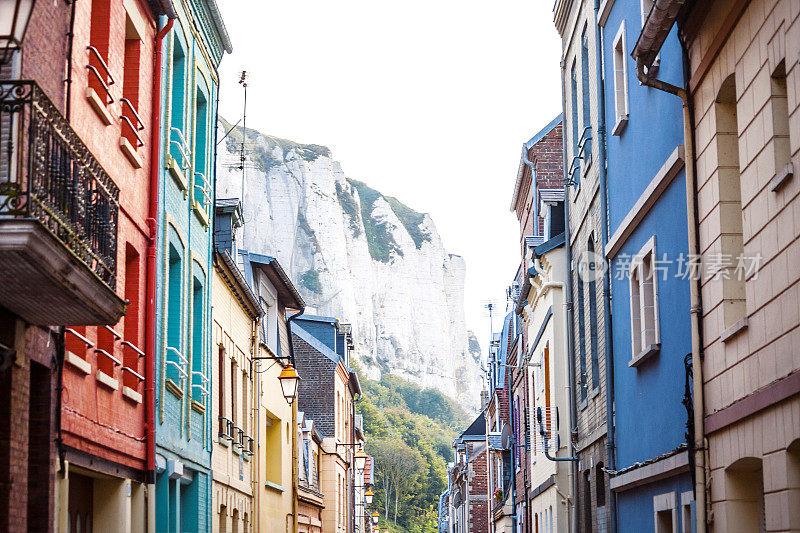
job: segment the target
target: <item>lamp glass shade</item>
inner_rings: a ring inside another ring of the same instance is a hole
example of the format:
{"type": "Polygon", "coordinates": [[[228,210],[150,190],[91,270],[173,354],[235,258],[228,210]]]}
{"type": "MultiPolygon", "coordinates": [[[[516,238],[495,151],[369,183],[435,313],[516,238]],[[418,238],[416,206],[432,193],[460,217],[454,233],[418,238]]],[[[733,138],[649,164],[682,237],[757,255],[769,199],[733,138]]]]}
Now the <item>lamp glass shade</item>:
{"type": "Polygon", "coordinates": [[[0,48],[4,49],[19,46],[23,39],[35,1],[36,0],[0,0],[0,48]]]}
{"type": "Polygon", "coordinates": [[[354,457],[355,465],[357,472],[363,472],[366,466],[366,460],[368,456],[364,453],[363,449],[359,448],[354,457]]]}
{"type": "Polygon", "coordinates": [[[301,379],[292,365],[290,364],[284,368],[278,378],[280,382],[284,398],[291,404],[297,395],[297,390],[300,379],[301,379]]]}
{"type": "Polygon", "coordinates": [[[374,511],[372,515],[372,523],[377,526],[379,518],[377,511],[374,511]]]}
{"type": "Polygon", "coordinates": [[[365,498],[365,502],[368,506],[372,504],[374,495],[372,491],[368,488],[364,494],[365,498]]]}

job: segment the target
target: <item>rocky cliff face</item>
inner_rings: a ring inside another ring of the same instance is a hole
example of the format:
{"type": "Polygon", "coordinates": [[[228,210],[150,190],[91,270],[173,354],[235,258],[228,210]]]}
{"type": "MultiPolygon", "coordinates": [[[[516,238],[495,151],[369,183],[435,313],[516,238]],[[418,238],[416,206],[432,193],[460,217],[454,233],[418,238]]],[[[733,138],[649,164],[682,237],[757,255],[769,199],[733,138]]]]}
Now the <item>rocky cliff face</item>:
{"type": "MultiPolygon", "coordinates": [[[[319,314],[336,317],[352,324],[360,366],[373,380],[385,371],[427,387],[435,387],[473,409],[481,386],[479,348],[465,324],[463,299],[465,266],[462,257],[446,253],[432,219],[356,180],[348,179],[327,147],[294,143],[247,129],[244,176],[239,161],[243,130],[237,126],[219,146],[217,198],[240,198],[244,178],[244,232],[239,237],[240,247],[277,257],[305,299],[319,314]]],[[[220,127],[220,139],[229,128],[224,122],[220,127]]]]}

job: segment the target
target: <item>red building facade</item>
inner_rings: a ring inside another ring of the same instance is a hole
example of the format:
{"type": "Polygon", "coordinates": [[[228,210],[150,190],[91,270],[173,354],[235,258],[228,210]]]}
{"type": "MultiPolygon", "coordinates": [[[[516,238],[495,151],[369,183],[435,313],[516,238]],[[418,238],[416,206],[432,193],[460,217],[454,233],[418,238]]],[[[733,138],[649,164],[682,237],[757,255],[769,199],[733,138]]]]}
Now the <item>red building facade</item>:
{"type": "Polygon", "coordinates": [[[152,142],[158,142],[153,133],[154,78],[154,52],[157,36],[157,16],[173,12],[168,3],[127,0],[95,0],[75,4],[70,80],[71,123],[120,190],[116,251],[116,293],[126,301],[126,315],[113,325],[66,328],[65,335],[65,358],[61,415],[62,445],[66,464],[59,487],[59,529],[75,531],[79,523],[92,524],[95,529],[110,528],[116,531],[144,531],[145,509],[151,505],[144,484],[153,483],[148,461],[145,379],[150,366],[145,351],[147,256],[151,235],[149,219],[151,159],[152,142]]]}

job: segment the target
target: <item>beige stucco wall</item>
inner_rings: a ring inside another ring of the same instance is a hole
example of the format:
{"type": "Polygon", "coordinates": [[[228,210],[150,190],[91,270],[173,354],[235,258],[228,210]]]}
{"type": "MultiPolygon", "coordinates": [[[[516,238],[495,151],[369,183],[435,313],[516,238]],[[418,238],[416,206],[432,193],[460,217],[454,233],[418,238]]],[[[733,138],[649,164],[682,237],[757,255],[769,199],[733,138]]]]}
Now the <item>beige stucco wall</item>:
{"type": "MultiPolygon", "coordinates": [[[[727,294],[722,279],[705,280],[702,288],[703,302],[705,409],[707,417],[800,369],[800,245],[800,179],[796,176],[775,192],[770,185],[776,170],[776,149],[785,139],[775,121],[772,75],[781,60],[785,60],[789,118],[789,151],[796,175],[800,170],[800,115],[797,111],[800,92],[800,69],[797,62],[800,49],[800,2],[789,0],[750,2],[726,39],[724,23],[741,2],[730,0],[715,2],[690,45],[695,102],[700,242],[704,260],[723,250],[727,232],[741,224],[745,256],[760,254],[763,259],[759,274],[748,276],[744,285],[747,327],[723,342],[722,335],[729,325],[725,312],[727,294]],[[716,100],[725,79],[734,74],[737,121],[735,133],[718,136],[716,100]],[[738,146],[742,210],[728,208],[731,189],[724,181],[729,170],[719,167],[732,141],[738,146]]],[[[770,406],[708,435],[711,477],[712,527],[713,531],[739,531],[747,527],[747,514],[758,513],[758,502],[746,502],[737,481],[747,478],[750,488],[763,482],[765,527],[769,531],[800,531],[800,396],[795,395],[788,400],[770,406]]]]}

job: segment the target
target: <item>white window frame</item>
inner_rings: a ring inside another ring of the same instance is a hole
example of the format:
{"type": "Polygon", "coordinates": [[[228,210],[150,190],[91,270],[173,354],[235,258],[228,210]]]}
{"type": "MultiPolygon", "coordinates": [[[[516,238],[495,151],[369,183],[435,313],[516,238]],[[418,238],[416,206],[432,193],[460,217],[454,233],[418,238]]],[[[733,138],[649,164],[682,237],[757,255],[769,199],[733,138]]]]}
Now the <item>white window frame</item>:
{"type": "Polygon", "coordinates": [[[613,72],[614,94],[615,123],[612,130],[612,135],[620,136],[628,123],[629,115],[629,105],[627,59],[626,25],[624,20],[623,20],[613,41],[612,48],[612,62],[613,72]],[[618,87],[621,83],[622,87],[618,87]],[[622,79],[619,79],[620,74],[622,79]]]}
{"type": "Polygon", "coordinates": [[[656,249],[655,236],[652,236],[637,254],[633,257],[629,267],[629,277],[631,325],[631,360],[628,366],[636,366],[646,358],[660,350],[660,331],[658,285],[658,278],[656,266],[656,249]],[[647,328],[643,321],[646,317],[647,303],[652,303],[652,328],[647,328]],[[651,329],[653,330],[652,337],[648,338],[646,332],[651,329]],[[644,300],[649,294],[650,302],[644,300]],[[648,284],[648,273],[650,282],[648,284]]]}
{"type": "Polygon", "coordinates": [[[655,533],[663,533],[658,527],[658,513],[661,512],[670,511],[672,515],[672,533],[678,533],[678,511],[676,503],[676,492],[670,492],[668,493],[660,494],[653,497],[653,508],[654,530],[655,533]]]}
{"type": "Polygon", "coordinates": [[[694,496],[692,490],[681,493],[680,500],[681,506],[680,510],[681,514],[682,532],[691,532],[692,530],[693,521],[691,516],[692,506],[694,502],[694,496]]]}

